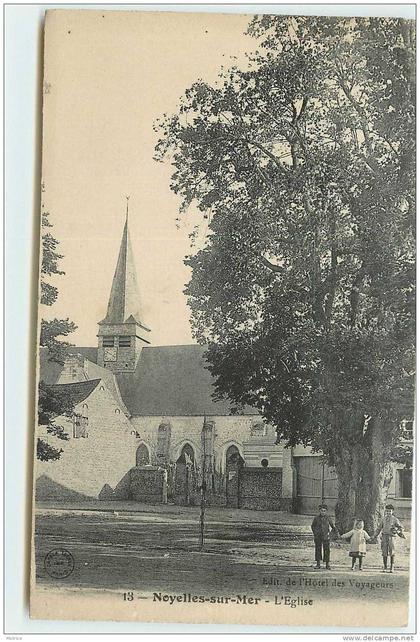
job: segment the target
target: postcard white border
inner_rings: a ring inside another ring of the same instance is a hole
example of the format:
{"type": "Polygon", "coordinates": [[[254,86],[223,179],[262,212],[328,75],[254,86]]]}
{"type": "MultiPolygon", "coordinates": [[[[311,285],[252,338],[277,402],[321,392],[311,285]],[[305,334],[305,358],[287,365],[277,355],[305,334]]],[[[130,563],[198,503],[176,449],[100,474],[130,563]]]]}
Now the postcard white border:
{"type": "Polygon", "coordinates": [[[4,501],[5,537],[4,545],[5,605],[5,631],[6,635],[49,634],[124,634],[211,633],[250,634],[254,633],[289,634],[293,640],[315,635],[331,634],[328,639],[341,639],[344,634],[366,634],[409,635],[415,632],[415,608],[412,581],[409,620],[407,629],[371,629],[307,628],[266,626],[155,624],[119,622],[36,621],[29,618],[24,586],[27,584],[24,549],[28,550],[30,523],[27,513],[27,503],[31,495],[31,472],[25,465],[25,453],[30,447],[32,404],[24,402],[31,398],[29,364],[34,373],[32,353],[35,302],[30,298],[33,294],[32,275],[38,261],[34,249],[35,215],[38,206],[39,154],[38,148],[40,119],[39,106],[40,52],[44,11],[58,7],[64,9],[136,10],[244,13],[273,13],[286,14],[390,16],[414,19],[416,15],[416,4],[348,4],[342,3],[308,4],[226,4],[222,3],[206,4],[135,4],[10,4],[4,6],[5,132],[4,204],[5,262],[5,368],[5,422],[4,459],[6,466],[4,501]]]}

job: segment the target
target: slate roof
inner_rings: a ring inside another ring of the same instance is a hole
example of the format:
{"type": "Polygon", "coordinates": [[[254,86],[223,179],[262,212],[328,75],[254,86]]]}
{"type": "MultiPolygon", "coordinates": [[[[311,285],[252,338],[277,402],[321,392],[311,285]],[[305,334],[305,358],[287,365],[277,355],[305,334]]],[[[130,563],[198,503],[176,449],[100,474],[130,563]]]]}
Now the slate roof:
{"type": "Polygon", "coordinates": [[[99,324],[118,324],[126,322],[136,322],[144,326],[143,315],[138,286],[133,253],[131,243],[128,222],[128,208],[127,211],[127,217],[124,228],[117,262],[113,279],[107,310],[106,316],[99,324]]]}
{"type": "Polygon", "coordinates": [[[40,362],[39,361],[40,373],[40,379],[49,385],[56,383],[64,367],[60,364],[49,360],[48,355],[48,350],[45,348],[40,348],[39,356],[40,362]]]}
{"type": "MultiPolygon", "coordinates": [[[[135,416],[204,416],[230,415],[232,404],[226,400],[216,402],[211,398],[214,388],[211,374],[206,368],[206,362],[204,358],[206,347],[197,345],[179,345],[175,346],[143,347],[135,372],[115,374],[122,397],[131,414],[135,416]]],[[[244,409],[244,414],[259,414],[256,410],[249,408],[244,409]]]]}
{"type": "MultiPolygon", "coordinates": [[[[102,379],[111,393],[120,405],[125,415],[129,416],[130,414],[124,403],[117,385],[114,374],[110,370],[101,367],[96,363],[97,359],[97,348],[89,347],[81,347],[69,346],[66,353],[70,355],[77,354],[82,355],[85,359],[86,380],[102,379]]],[[[63,365],[48,360],[48,351],[44,348],[40,348],[40,379],[49,385],[57,383],[63,369],[63,365]]],[[[67,384],[58,384],[61,385],[69,385],[67,384]]]]}
{"type": "MultiPolygon", "coordinates": [[[[48,355],[48,349],[40,347],[40,379],[49,385],[57,383],[63,369],[63,365],[49,360],[48,355]]],[[[96,364],[97,360],[97,348],[87,347],[79,347],[71,346],[66,350],[67,354],[80,354],[90,361],[96,364]]]]}
{"type": "Polygon", "coordinates": [[[87,399],[97,386],[101,380],[99,379],[86,381],[62,384],[55,384],[50,386],[50,387],[55,397],[62,397],[70,401],[73,407],[87,399]]]}
{"type": "Polygon", "coordinates": [[[96,364],[97,360],[98,348],[96,347],[83,347],[85,346],[79,347],[71,346],[67,349],[68,354],[80,354],[90,361],[96,364]]]}
{"type": "MultiPolygon", "coordinates": [[[[127,413],[136,416],[217,416],[231,415],[232,404],[229,400],[215,401],[211,397],[214,390],[212,377],[206,366],[204,355],[207,346],[191,345],[159,346],[143,347],[135,372],[116,374],[96,364],[97,348],[85,347],[72,347],[68,349],[68,354],[82,354],[88,360],[87,369],[87,377],[102,378],[107,386],[121,404],[124,411],[124,406],[128,409],[127,413]]],[[[48,362],[45,351],[41,350],[41,378],[48,384],[57,383],[63,366],[48,362]]],[[[258,415],[258,411],[247,406],[242,413],[249,415],[258,415]]],[[[74,384],[58,384],[63,386],[74,384]]]]}

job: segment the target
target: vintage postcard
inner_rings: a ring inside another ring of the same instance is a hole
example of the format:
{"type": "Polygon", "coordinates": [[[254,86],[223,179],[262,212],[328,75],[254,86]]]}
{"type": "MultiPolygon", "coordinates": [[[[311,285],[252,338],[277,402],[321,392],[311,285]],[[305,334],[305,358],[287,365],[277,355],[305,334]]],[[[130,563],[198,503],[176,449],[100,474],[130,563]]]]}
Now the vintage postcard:
{"type": "Polygon", "coordinates": [[[45,16],[39,336],[30,612],[33,618],[340,627],[406,627],[408,619],[410,571],[413,422],[414,418],[415,254],[415,23],[397,18],[351,18],[96,10],[49,10],[45,16]]]}

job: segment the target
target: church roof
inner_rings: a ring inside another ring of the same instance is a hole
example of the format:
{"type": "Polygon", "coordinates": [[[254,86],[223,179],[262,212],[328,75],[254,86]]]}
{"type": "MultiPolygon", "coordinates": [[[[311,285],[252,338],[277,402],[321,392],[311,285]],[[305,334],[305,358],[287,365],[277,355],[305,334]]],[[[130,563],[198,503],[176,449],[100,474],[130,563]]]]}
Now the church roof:
{"type": "Polygon", "coordinates": [[[75,406],[88,398],[95,389],[101,380],[99,379],[73,383],[57,384],[51,385],[50,387],[55,397],[62,397],[70,401],[73,406],[75,406]]]}
{"type": "MultiPolygon", "coordinates": [[[[130,414],[121,397],[119,389],[115,379],[115,375],[109,370],[100,366],[96,363],[97,359],[97,348],[91,347],[81,347],[69,346],[65,352],[69,355],[80,355],[84,357],[84,376],[86,380],[102,379],[107,387],[121,407],[123,411],[127,416],[130,414]]],[[[64,368],[63,364],[57,363],[49,360],[48,355],[48,350],[45,348],[40,348],[40,379],[49,385],[56,384],[59,380],[64,368]]]]}
{"type": "Polygon", "coordinates": [[[106,316],[99,324],[118,324],[126,322],[136,322],[145,326],[141,309],[140,298],[137,281],[137,278],[128,225],[128,208],[127,211],[127,218],[125,224],[121,241],[120,249],[111,289],[106,316]]]}
{"type": "MultiPolygon", "coordinates": [[[[63,370],[63,364],[52,361],[49,358],[49,353],[46,347],[41,347],[39,351],[39,357],[40,361],[39,365],[40,369],[40,379],[49,385],[57,383],[63,370]]],[[[96,365],[97,357],[97,348],[93,347],[82,347],[68,346],[65,352],[69,355],[73,355],[80,354],[88,360],[96,365]]],[[[96,378],[104,378],[111,373],[104,368],[101,368],[102,373],[96,376],[96,378]]]]}
{"type": "MultiPolygon", "coordinates": [[[[122,398],[133,416],[155,415],[160,416],[210,416],[231,415],[232,404],[229,400],[217,401],[213,400],[212,395],[214,388],[212,377],[206,366],[204,355],[207,347],[196,345],[178,345],[174,346],[143,347],[135,372],[116,374],[122,398]]],[[[248,407],[243,411],[247,414],[259,414],[256,410],[248,407]]]]}
{"type": "MultiPolygon", "coordinates": [[[[138,416],[223,416],[231,414],[232,403],[228,400],[216,401],[212,398],[214,387],[212,376],[207,369],[204,354],[207,348],[199,345],[177,345],[173,346],[149,346],[142,349],[135,372],[116,374],[96,364],[97,348],[89,347],[68,347],[67,354],[82,354],[88,361],[85,365],[87,378],[101,378],[123,407],[127,407],[129,414],[138,416]]],[[[46,350],[41,349],[40,366],[40,378],[49,384],[57,383],[64,366],[48,361],[46,350]]],[[[257,415],[259,411],[247,406],[243,411],[247,415],[257,415]]]]}
{"type": "Polygon", "coordinates": [[[55,384],[58,380],[61,373],[63,369],[63,365],[54,361],[50,361],[48,352],[47,348],[41,347],[39,351],[39,358],[40,380],[48,385],[55,384]]]}

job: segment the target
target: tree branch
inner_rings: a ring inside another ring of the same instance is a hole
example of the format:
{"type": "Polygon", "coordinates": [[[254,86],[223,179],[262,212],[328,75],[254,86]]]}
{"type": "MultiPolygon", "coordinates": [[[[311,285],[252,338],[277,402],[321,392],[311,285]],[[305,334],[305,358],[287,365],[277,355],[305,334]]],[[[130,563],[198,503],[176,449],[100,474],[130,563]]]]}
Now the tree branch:
{"type": "MultiPolygon", "coordinates": [[[[358,115],[360,119],[360,126],[363,133],[366,145],[370,155],[373,156],[373,148],[366,120],[366,116],[362,108],[357,101],[347,86],[343,78],[339,78],[339,83],[346,97],[353,107],[358,115]]],[[[376,171],[377,167],[377,163],[376,160],[373,167],[372,165],[372,160],[365,159],[366,161],[373,171],[376,171]]]]}
{"type": "Polygon", "coordinates": [[[260,259],[264,266],[268,268],[272,271],[278,273],[284,272],[284,268],[281,266],[272,263],[265,257],[261,255],[260,259]]]}
{"type": "Polygon", "coordinates": [[[284,174],[286,174],[286,170],[285,168],[278,158],[271,152],[264,147],[264,146],[257,142],[246,138],[246,142],[260,150],[260,151],[273,161],[282,172],[284,174]]]}
{"type": "Polygon", "coordinates": [[[356,323],[360,297],[360,288],[364,279],[366,271],[364,262],[362,262],[361,266],[356,276],[351,290],[349,299],[350,301],[350,326],[354,327],[356,323]]]}
{"type": "Polygon", "coordinates": [[[300,122],[299,121],[302,117],[306,109],[309,100],[308,96],[305,96],[303,99],[301,108],[299,114],[296,119],[296,122],[300,122]]]}
{"type": "Polygon", "coordinates": [[[328,286],[327,299],[325,305],[325,315],[328,328],[331,322],[332,309],[335,296],[337,281],[337,252],[335,239],[336,231],[336,221],[334,216],[331,226],[331,250],[330,273],[328,281],[328,286]]]}

